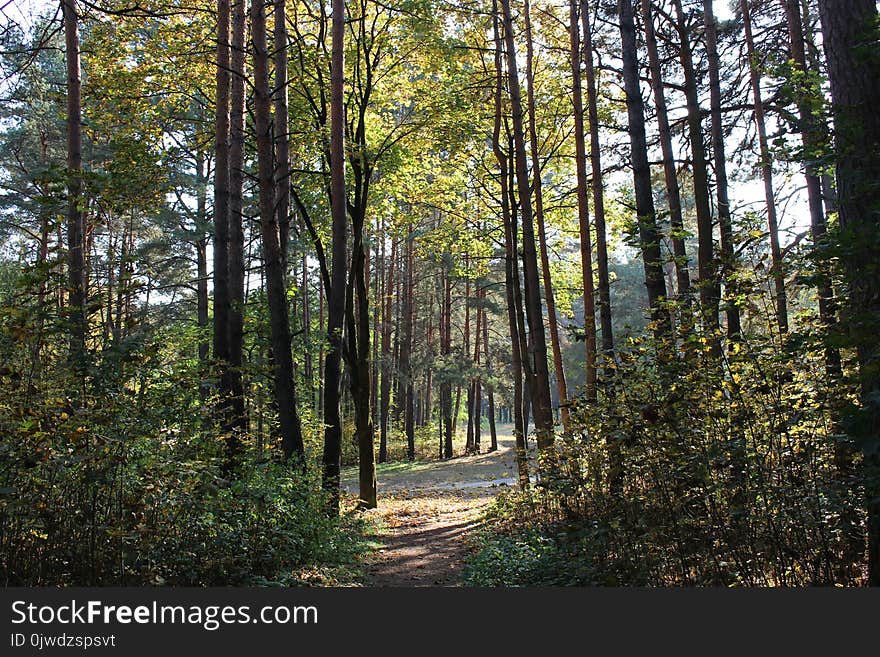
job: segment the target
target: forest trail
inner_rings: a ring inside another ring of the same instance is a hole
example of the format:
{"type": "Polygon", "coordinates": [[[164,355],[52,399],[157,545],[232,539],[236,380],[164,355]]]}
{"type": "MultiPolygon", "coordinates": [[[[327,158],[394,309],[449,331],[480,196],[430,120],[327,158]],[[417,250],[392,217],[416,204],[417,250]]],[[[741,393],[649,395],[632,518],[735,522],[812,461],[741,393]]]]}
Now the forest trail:
{"type": "MultiPolygon", "coordinates": [[[[481,514],[496,495],[507,486],[515,486],[517,473],[514,455],[514,440],[509,427],[501,426],[498,435],[499,449],[495,452],[459,457],[446,461],[393,462],[378,466],[379,507],[367,513],[375,514],[378,529],[374,539],[381,545],[367,560],[363,585],[380,587],[461,586],[464,562],[471,549],[470,542],[479,526],[481,514]]],[[[353,493],[357,490],[357,471],[346,471],[343,483],[344,488],[353,493]]]]}

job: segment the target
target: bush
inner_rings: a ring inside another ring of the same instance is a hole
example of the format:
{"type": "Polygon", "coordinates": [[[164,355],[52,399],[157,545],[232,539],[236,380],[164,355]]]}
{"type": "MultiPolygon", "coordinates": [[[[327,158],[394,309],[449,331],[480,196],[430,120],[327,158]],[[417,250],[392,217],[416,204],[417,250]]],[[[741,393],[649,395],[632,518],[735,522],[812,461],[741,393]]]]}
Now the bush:
{"type": "Polygon", "coordinates": [[[578,404],[572,419],[578,434],[558,441],[555,475],[528,493],[516,493],[496,503],[490,529],[501,533],[500,539],[487,538],[471,565],[469,582],[480,584],[545,584],[760,585],[855,584],[864,579],[864,516],[860,509],[864,482],[855,449],[845,434],[845,400],[833,393],[844,388],[827,380],[821,358],[803,346],[804,336],[793,336],[785,345],[755,339],[732,346],[730,360],[710,363],[704,342],[697,339],[673,360],[657,361],[655,347],[643,343],[624,355],[600,402],[578,404]]]}

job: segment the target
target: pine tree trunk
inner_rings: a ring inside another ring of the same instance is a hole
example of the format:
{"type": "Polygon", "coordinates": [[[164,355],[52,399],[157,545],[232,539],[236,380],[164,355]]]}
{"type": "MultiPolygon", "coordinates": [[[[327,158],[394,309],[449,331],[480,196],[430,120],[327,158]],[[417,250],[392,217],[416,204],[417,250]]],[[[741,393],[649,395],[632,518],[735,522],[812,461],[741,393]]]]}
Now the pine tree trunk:
{"type": "MultiPolygon", "coordinates": [[[[274,8],[274,106],[275,110],[274,119],[275,152],[276,164],[275,174],[276,190],[276,208],[283,273],[287,281],[290,232],[290,148],[288,98],[288,37],[286,21],[286,0],[273,0],[274,8]]],[[[264,0],[251,0],[259,2],[264,0]]]]}
{"type": "Polygon", "coordinates": [[[623,74],[626,97],[637,219],[645,276],[645,280],[654,333],[659,340],[669,337],[671,327],[669,313],[662,306],[667,295],[660,248],[660,235],[657,226],[648,156],[643,103],[639,83],[639,67],[636,31],[631,0],[618,0],[618,14],[622,48],[623,74]]]}
{"type": "MultiPolygon", "coordinates": [[[[725,285],[727,329],[728,339],[737,340],[741,334],[741,324],[739,308],[736,302],[738,291],[735,283],[737,265],[736,261],[729,201],[721,101],[719,57],[717,47],[717,29],[713,9],[712,0],[703,0],[705,32],[709,78],[711,126],[711,135],[714,160],[718,221],[719,220],[723,278],[725,285]]],[[[714,284],[713,291],[720,301],[720,282],[714,284]]],[[[784,296],[784,283],[777,291],[777,296],[781,289],[784,296]]]]}
{"type": "Polygon", "coordinates": [[[777,322],[780,332],[785,334],[788,330],[787,305],[783,266],[779,241],[775,196],[773,185],[772,161],[767,136],[763,102],[761,93],[759,65],[753,39],[751,19],[747,0],[741,0],[745,39],[750,72],[750,84],[752,89],[754,116],[759,144],[760,163],[766,204],[769,236],[771,247],[772,271],[776,300],[777,322]]]}
{"type": "Polygon", "coordinates": [[[572,101],[574,113],[576,173],[577,177],[577,198],[584,308],[584,321],[586,364],[586,376],[585,395],[588,400],[595,400],[597,396],[597,378],[595,298],[592,265],[592,244],[590,232],[587,169],[587,162],[581,75],[581,48],[578,15],[578,0],[569,0],[569,28],[570,56],[572,76],[572,101]]]}
{"type": "Polygon", "coordinates": [[[274,160],[272,155],[271,114],[265,8],[260,1],[253,3],[251,14],[254,72],[254,118],[257,148],[260,221],[268,303],[269,307],[274,378],[274,396],[277,408],[282,451],[285,458],[295,457],[301,459],[305,453],[294,388],[291,340],[283,263],[279,243],[275,196],[274,160]]]}
{"type": "MultiPolygon", "coordinates": [[[[212,247],[213,251],[213,312],[214,318],[213,357],[223,372],[228,366],[229,350],[229,308],[230,302],[228,268],[228,246],[230,187],[230,89],[231,85],[230,24],[230,0],[217,0],[216,104],[215,131],[214,230],[212,247]]],[[[221,411],[225,410],[227,400],[223,397],[220,401],[221,411]]]]}
{"type": "Polygon", "coordinates": [[[529,486],[530,481],[523,423],[522,353],[520,348],[521,342],[517,318],[515,298],[516,262],[516,240],[517,230],[512,209],[511,197],[509,184],[508,157],[501,148],[500,135],[503,108],[502,104],[503,78],[502,68],[503,46],[500,31],[500,23],[497,0],[493,0],[493,26],[495,79],[494,102],[494,120],[492,140],[493,152],[499,165],[501,194],[501,210],[505,236],[505,286],[509,329],[511,341],[511,371],[514,389],[514,428],[515,454],[520,488],[524,489],[529,486]]]}
{"type": "Polygon", "coordinates": [[[244,251],[243,203],[245,132],[246,38],[247,10],[245,0],[240,0],[234,5],[232,23],[230,127],[228,244],[227,259],[229,276],[228,285],[229,304],[228,319],[228,335],[229,365],[224,371],[222,377],[222,387],[229,400],[229,414],[227,418],[227,430],[238,435],[230,435],[231,452],[238,452],[241,447],[241,434],[248,430],[242,375],[243,357],[245,268],[244,251]]]}
{"type": "Polygon", "coordinates": [[[583,35],[584,76],[587,83],[587,106],[590,136],[590,155],[592,179],[593,209],[596,240],[598,293],[602,351],[605,363],[604,372],[606,379],[610,379],[614,371],[614,344],[610,295],[610,279],[605,221],[603,174],[601,160],[601,148],[599,131],[598,100],[595,70],[593,62],[592,31],[590,27],[588,5],[587,0],[581,0],[581,20],[583,35]]]}
{"type": "MultiPolygon", "coordinates": [[[[815,118],[811,104],[811,95],[820,91],[807,88],[797,88],[798,114],[806,163],[804,172],[811,220],[811,235],[815,249],[819,248],[826,237],[827,227],[826,214],[830,208],[823,208],[823,186],[815,162],[822,154],[829,139],[826,129],[815,118]]],[[[790,57],[797,71],[807,72],[808,66],[805,49],[806,37],[803,29],[799,3],[795,0],[783,0],[788,28],[790,57]]],[[[818,303],[820,320],[829,332],[834,331],[837,323],[835,297],[827,264],[819,259],[818,303]]],[[[842,374],[840,350],[830,344],[825,351],[826,371],[829,376],[837,380],[842,374]]],[[[810,62],[810,68],[819,69],[819,62],[810,62]]],[[[825,202],[826,206],[835,204],[829,195],[825,202]]]]}
{"type": "MultiPolygon", "coordinates": [[[[697,216],[698,248],[698,282],[701,310],[705,330],[714,336],[719,328],[718,311],[720,293],[718,288],[716,263],[713,242],[713,227],[706,155],[696,78],[689,35],[681,0],[673,0],[676,12],[680,46],[680,57],[684,80],[684,92],[686,97],[688,130],[691,147],[695,211],[697,216]]],[[[713,336],[710,340],[713,356],[720,357],[720,344],[713,336]]]]}
{"type": "Polygon", "coordinates": [[[347,229],[345,176],[344,127],[344,51],[345,5],[344,0],[332,0],[331,56],[330,159],[331,181],[330,186],[332,225],[332,264],[331,285],[328,294],[327,336],[328,346],[324,368],[324,417],[325,431],[324,438],[322,486],[329,496],[328,511],[333,515],[338,515],[342,436],[342,425],[340,416],[342,333],[345,310],[346,285],[347,229]]]}
{"type": "MultiPolygon", "coordinates": [[[[545,224],[539,148],[536,121],[536,112],[534,92],[534,50],[531,24],[529,0],[524,1],[524,17],[526,37],[526,77],[529,143],[531,157],[535,210],[535,221],[538,231],[539,249],[544,291],[547,308],[548,322],[555,373],[556,387],[559,398],[561,419],[564,432],[569,433],[569,418],[568,395],[561,350],[555,299],[549,262],[545,224]]],[[[592,335],[592,352],[589,348],[590,337],[588,334],[587,377],[589,390],[592,371],[593,388],[595,388],[595,330],[592,335]]],[[[582,131],[579,138],[583,140],[582,131]]]]}
{"type": "Polygon", "coordinates": [[[393,321],[393,297],[397,243],[392,238],[392,243],[386,281],[382,329],[382,375],[380,397],[380,434],[379,463],[385,463],[388,457],[387,442],[393,372],[393,354],[391,346],[391,340],[393,321]]]}
{"type": "Polygon", "coordinates": [[[539,273],[535,231],[531,202],[530,184],[524,135],[522,103],[515,49],[510,0],[501,0],[506,51],[514,142],[515,168],[522,224],[525,307],[529,328],[529,355],[531,375],[530,389],[535,418],[535,428],[538,447],[548,458],[554,442],[554,423],[550,395],[549,372],[540,293],[539,273]]]}
{"type": "Polygon", "coordinates": [[[874,0],[819,0],[819,5],[831,92],[835,131],[837,198],[843,258],[850,289],[847,327],[856,347],[860,375],[862,407],[859,420],[859,432],[864,454],[863,464],[867,513],[868,581],[869,586],[880,586],[880,438],[880,325],[880,299],[875,281],[880,280],[880,238],[877,231],[880,218],[880,115],[876,108],[876,99],[880,97],[880,70],[867,49],[877,41],[878,14],[874,0]]]}
{"type": "MultiPolygon", "coordinates": [[[[452,395],[452,386],[447,373],[441,385],[441,413],[443,417],[444,431],[444,441],[443,454],[444,458],[453,458],[453,443],[454,429],[452,395]]],[[[448,266],[444,268],[444,279],[443,326],[441,351],[444,357],[444,362],[448,364],[451,352],[451,311],[452,307],[451,294],[451,275],[448,266]]]]}
{"type": "Polygon", "coordinates": [[[678,298],[687,306],[690,289],[690,277],[685,243],[680,191],[663,84],[661,64],[653,21],[652,0],[641,0],[642,19],[644,24],[646,48],[648,55],[652,86],[658,126],[659,138],[663,160],[665,183],[669,210],[671,239],[673,250],[678,298]]]}

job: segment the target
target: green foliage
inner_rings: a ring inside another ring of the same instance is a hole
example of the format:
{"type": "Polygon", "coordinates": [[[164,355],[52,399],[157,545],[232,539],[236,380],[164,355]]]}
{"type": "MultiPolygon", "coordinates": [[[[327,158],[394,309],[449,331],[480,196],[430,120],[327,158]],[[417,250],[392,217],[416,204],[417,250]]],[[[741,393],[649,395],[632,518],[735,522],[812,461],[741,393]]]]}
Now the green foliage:
{"type": "Polygon", "coordinates": [[[819,347],[810,334],[794,335],[784,344],[757,337],[732,345],[729,361],[710,363],[705,339],[695,336],[681,345],[677,359],[657,359],[657,345],[642,343],[622,355],[617,375],[598,404],[580,404],[573,416],[580,435],[564,441],[558,452],[557,475],[527,493],[511,495],[495,504],[493,527],[502,537],[488,539],[471,565],[469,581],[475,584],[631,584],[768,585],[849,584],[860,581],[864,517],[858,506],[862,484],[854,448],[840,426],[842,400],[825,378],[819,347]],[[620,452],[620,493],[613,486],[616,452],[620,452]]]}
{"type": "Polygon", "coordinates": [[[318,481],[260,454],[244,461],[233,477],[224,466],[223,437],[205,413],[212,401],[200,398],[200,365],[182,348],[193,336],[171,321],[156,332],[142,330],[93,357],[85,382],[77,379],[45,337],[57,333],[59,326],[39,303],[22,304],[20,294],[0,308],[0,385],[4,390],[0,413],[0,579],[18,585],[137,585],[141,584],[222,585],[276,582],[299,583],[301,569],[332,568],[350,561],[360,548],[355,526],[326,515],[318,481]]]}

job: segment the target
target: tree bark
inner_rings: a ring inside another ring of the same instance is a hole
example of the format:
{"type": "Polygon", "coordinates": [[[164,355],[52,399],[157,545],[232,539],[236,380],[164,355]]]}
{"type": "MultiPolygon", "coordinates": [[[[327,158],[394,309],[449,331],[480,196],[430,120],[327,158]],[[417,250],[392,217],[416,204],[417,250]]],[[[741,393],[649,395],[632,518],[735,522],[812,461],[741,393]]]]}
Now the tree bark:
{"type": "Polygon", "coordinates": [[[688,260],[685,245],[680,191],[663,84],[661,64],[653,21],[652,0],[641,0],[641,8],[651,77],[651,81],[657,118],[659,137],[663,160],[664,174],[670,218],[670,224],[678,298],[687,307],[690,290],[690,278],[688,260]]]}
{"type": "MultiPolygon", "coordinates": [[[[706,42],[709,78],[712,149],[714,158],[716,193],[721,245],[721,267],[727,300],[725,307],[727,322],[727,334],[729,339],[738,340],[741,333],[741,324],[739,308],[736,299],[738,292],[735,282],[737,265],[736,261],[729,200],[721,100],[719,55],[717,48],[717,30],[712,0],[703,0],[705,36],[706,42]]],[[[717,282],[712,289],[720,301],[720,288],[717,282]]]]}
{"type": "Polygon", "coordinates": [[[382,373],[380,397],[380,436],[379,463],[387,462],[388,455],[387,446],[388,430],[393,372],[393,353],[391,347],[391,340],[393,321],[393,297],[397,243],[392,239],[391,251],[386,284],[382,328],[382,373]]]}
{"type": "MultiPolygon", "coordinates": [[[[535,221],[538,233],[540,259],[552,352],[554,365],[556,386],[560,405],[560,415],[564,431],[568,433],[570,428],[569,417],[568,394],[561,349],[555,299],[549,262],[545,223],[539,147],[536,123],[536,112],[534,88],[534,53],[529,0],[525,0],[523,17],[525,22],[526,54],[526,78],[529,143],[531,157],[535,210],[535,221]]],[[[590,336],[588,331],[587,373],[588,391],[592,380],[595,389],[595,329],[592,334],[592,350],[589,349],[590,336]]],[[[583,133],[579,132],[576,136],[583,140],[583,133]]],[[[592,275],[590,281],[592,290],[592,275]]]]}
{"type": "Polygon", "coordinates": [[[880,238],[877,231],[880,218],[880,116],[876,108],[876,100],[880,95],[880,74],[872,47],[877,39],[878,14],[874,0],[818,0],[823,30],[823,43],[827,57],[834,120],[838,210],[840,226],[838,239],[842,245],[850,292],[846,323],[856,347],[860,376],[862,409],[859,424],[864,457],[864,476],[867,512],[868,565],[868,585],[880,587],[880,437],[880,325],[880,297],[877,293],[876,282],[880,277],[880,238]]]}
{"type": "Polygon", "coordinates": [[[493,26],[495,79],[494,102],[494,121],[492,139],[493,151],[498,162],[500,173],[499,178],[501,190],[501,209],[505,238],[505,286],[509,329],[511,340],[511,373],[514,389],[514,430],[515,448],[519,485],[523,490],[529,486],[530,480],[523,422],[523,384],[521,343],[517,317],[515,293],[517,251],[516,246],[517,231],[513,214],[509,184],[508,157],[501,147],[500,136],[502,117],[502,109],[503,75],[502,70],[503,44],[500,32],[500,23],[497,0],[493,0],[493,26]]]}
{"type": "Polygon", "coordinates": [[[275,174],[276,190],[276,208],[283,272],[286,280],[288,269],[290,230],[290,148],[288,98],[288,37],[286,21],[286,0],[274,0],[274,79],[275,89],[274,106],[275,110],[274,119],[275,152],[276,164],[275,174]]]}
{"type": "Polygon", "coordinates": [[[681,0],[674,0],[680,44],[680,59],[683,72],[689,137],[691,146],[694,201],[697,218],[698,248],[698,284],[704,329],[710,334],[710,344],[714,358],[720,356],[720,345],[716,337],[719,326],[718,318],[720,295],[713,241],[713,229],[705,145],[702,128],[701,110],[697,93],[697,82],[688,30],[681,0]]]}
{"type": "Polygon", "coordinates": [[[285,460],[293,456],[301,459],[305,453],[294,388],[290,329],[283,266],[279,241],[275,197],[274,160],[272,156],[271,113],[265,7],[260,0],[252,3],[251,17],[254,71],[254,118],[257,146],[260,220],[267,293],[270,317],[274,378],[274,395],[277,408],[282,450],[285,460]]]}
{"type": "Polygon", "coordinates": [[[332,224],[332,276],[328,299],[327,331],[328,345],[324,369],[324,419],[325,429],[324,440],[322,486],[329,496],[328,511],[333,515],[338,515],[342,436],[342,427],[340,413],[342,332],[345,310],[346,283],[347,231],[345,178],[344,125],[344,49],[345,5],[344,0],[332,0],[331,55],[330,159],[331,179],[330,187],[332,224]]]}
{"type": "MultiPolygon", "coordinates": [[[[826,238],[827,226],[826,216],[827,208],[823,208],[823,186],[815,161],[820,158],[828,139],[827,131],[816,119],[813,112],[810,95],[821,91],[808,88],[796,88],[799,124],[805,159],[804,171],[811,222],[811,235],[815,249],[821,248],[826,238]]],[[[795,0],[783,0],[788,28],[790,57],[798,72],[805,73],[809,70],[805,49],[806,37],[803,29],[799,3],[795,0]]],[[[818,265],[820,276],[817,287],[820,320],[830,332],[836,329],[836,303],[827,263],[820,259],[818,265]]],[[[825,350],[826,372],[832,378],[839,378],[842,373],[840,351],[830,344],[825,350]]],[[[834,205],[834,201],[827,197],[824,205],[834,205]]],[[[819,62],[811,62],[811,68],[819,68],[819,62]]]]}
{"type": "Polygon", "coordinates": [[[522,220],[525,309],[529,326],[529,356],[532,377],[530,387],[538,448],[548,457],[554,442],[553,417],[550,395],[549,372],[540,294],[538,262],[524,134],[522,102],[516,58],[510,0],[501,0],[506,49],[514,143],[516,179],[522,220]]]}
{"type": "MultiPolygon", "coordinates": [[[[216,93],[215,146],[214,213],[213,259],[214,293],[213,305],[214,321],[213,356],[221,370],[221,387],[223,371],[228,367],[229,349],[229,273],[228,269],[230,181],[230,89],[231,85],[230,26],[230,0],[218,0],[217,9],[216,93]]],[[[225,413],[225,407],[228,402],[225,396],[220,401],[221,412],[225,413]]]]}
{"type": "Polygon", "coordinates": [[[643,103],[639,83],[639,66],[635,24],[631,0],[618,0],[618,15],[622,49],[623,73],[628,119],[638,229],[645,274],[645,279],[654,333],[658,339],[669,338],[671,327],[669,312],[662,307],[667,295],[660,248],[660,235],[657,226],[648,156],[643,103]]]}
{"type": "Polygon", "coordinates": [[[584,117],[581,74],[581,50],[578,15],[578,0],[569,0],[569,29],[570,57],[572,76],[572,99],[574,114],[576,174],[577,178],[577,196],[584,309],[584,322],[586,357],[586,376],[585,395],[588,400],[596,400],[597,394],[595,298],[592,265],[592,249],[589,218],[589,207],[584,117]]]}
{"type": "Polygon", "coordinates": [[[606,379],[610,379],[614,369],[614,344],[610,295],[610,275],[608,265],[608,257],[605,220],[603,175],[601,160],[601,148],[599,130],[597,85],[593,57],[592,32],[589,21],[588,4],[586,0],[581,0],[581,20],[583,35],[584,76],[587,83],[587,106],[590,135],[590,157],[591,165],[594,224],[596,233],[596,245],[598,292],[602,352],[605,363],[604,372],[606,379]]]}
{"type": "Polygon", "coordinates": [[[760,167],[763,181],[771,250],[772,270],[776,301],[777,323],[781,334],[788,333],[787,303],[782,259],[778,231],[778,225],[773,180],[772,161],[766,131],[764,108],[761,92],[759,66],[753,38],[751,18],[747,0],[741,0],[741,10],[743,15],[744,33],[749,62],[750,84],[752,89],[754,116],[759,144],[760,167]]]}
{"type": "Polygon", "coordinates": [[[241,449],[241,435],[247,431],[247,419],[242,378],[244,331],[244,300],[245,276],[243,213],[243,188],[244,182],[246,53],[247,9],[245,0],[240,0],[234,5],[232,23],[230,127],[229,177],[228,252],[227,250],[229,307],[228,314],[228,367],[223,370],[222,388],[229,399],[229,414],[227,418],[227,430],[238,434],[230,437],[231,451],[236,452],[241,449]]]}

